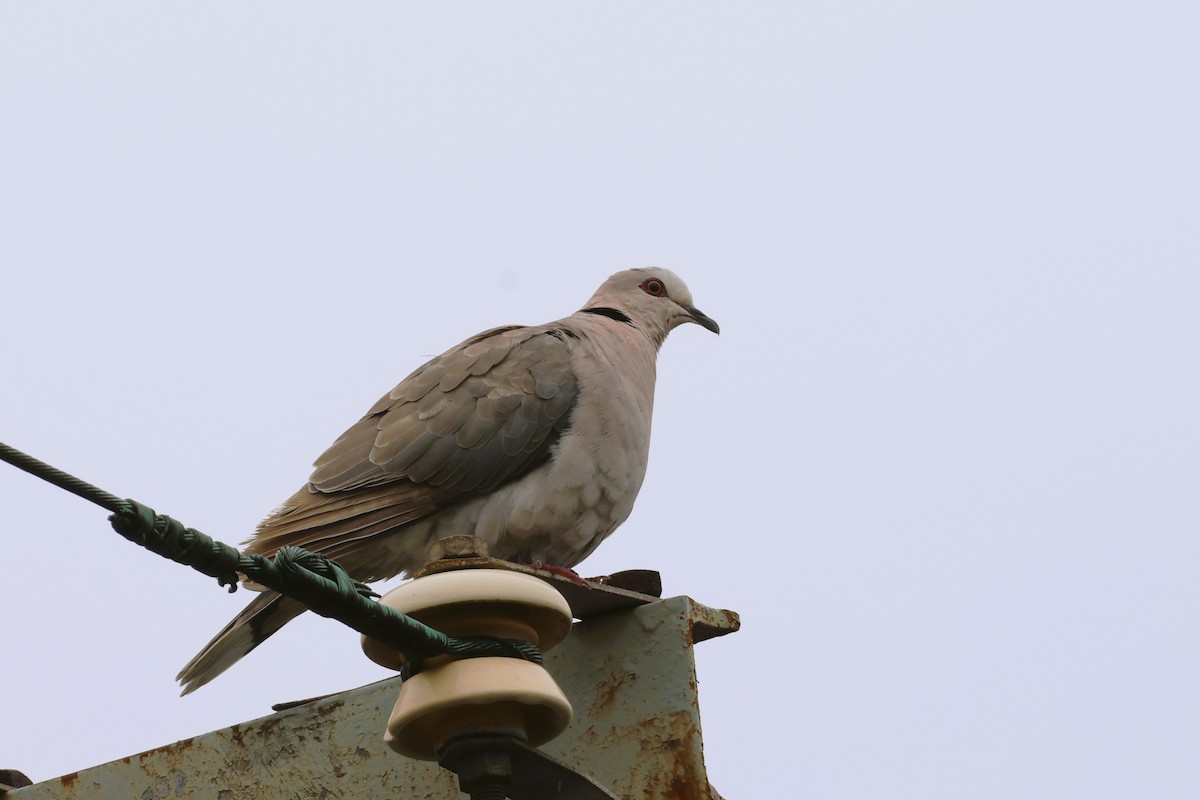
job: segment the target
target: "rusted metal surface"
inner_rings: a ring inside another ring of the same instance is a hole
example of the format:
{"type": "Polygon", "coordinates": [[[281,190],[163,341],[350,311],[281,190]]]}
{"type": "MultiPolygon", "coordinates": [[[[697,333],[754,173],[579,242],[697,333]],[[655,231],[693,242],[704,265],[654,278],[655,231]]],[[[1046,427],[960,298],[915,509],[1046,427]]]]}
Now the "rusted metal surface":
{"type": "Polygon", "coordinates": [[[728,610],[712,608],[693,603],[692,638],[692,644],[697,643],[738,631],[740,627],[740,616],[735,612],[728,610]]]}
{"type": "MultiPolygon", "coordinates": [[[[572,644],[570,686],[563,686],[579,720],[559,739],[544,748],[553,753],[556,746],[569,747],[581,757],[575,762],[618,796],[678,800],[709,799],[717,796],[710,790],[704,765],[700,717],[692,644],[696,623],[715,627],[722,614],[685,598],[676,598],[577,623],[568,642],[572,644]]],[[[732,627],[722,632],[736,631],[736,614],[732,627]]]]}
{"type": "MultiPolygon", "coordinates": [[[[385,725],[398,691],[398,678],[323,698],[266,717],[9,792],[4,800],[31,800],[211,798],[218,800],[277,800],[288,798],[413,798],[417,800],[460,800],[455,776],[434,763],[413,761],[390,752],[381,741],[385,725]]],[[[737,614],[707,608],[685,597],[675,597],[580,621],[565,642],[546,654],[546,664],[573,705],[576,719],[564,734],[543,748],[546,753],[586,774],[617,796],[646,800],[720,800],[708,784],[704,762],[692,643],[738,629],[737,614]]]]}

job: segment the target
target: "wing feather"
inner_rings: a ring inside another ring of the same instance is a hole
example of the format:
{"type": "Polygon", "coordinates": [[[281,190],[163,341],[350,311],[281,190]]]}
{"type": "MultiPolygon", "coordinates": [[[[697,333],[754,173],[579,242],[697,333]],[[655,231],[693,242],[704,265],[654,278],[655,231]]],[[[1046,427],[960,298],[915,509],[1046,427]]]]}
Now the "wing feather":
{"type": "Polygon", "coordinates": [[[544,463],[568,422],[579,390],[571,363],[572,338],[557,335],[552,325],[532,328],[500,328],[478,335],[423,365],[382,398],[363,419],[350,428],[317,460],[309,483],[262,523],[247,550],[268,554],[285,545],[296,545],[342,557],[351,557],[375,538],[463,500],[487,492],[544,463]]]}

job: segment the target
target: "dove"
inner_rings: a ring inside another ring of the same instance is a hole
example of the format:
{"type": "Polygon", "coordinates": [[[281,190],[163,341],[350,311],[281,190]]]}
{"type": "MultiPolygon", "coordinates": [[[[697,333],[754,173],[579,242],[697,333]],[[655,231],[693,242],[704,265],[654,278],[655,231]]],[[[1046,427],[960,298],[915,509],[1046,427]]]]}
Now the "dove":
{"type": "MultiPolygon", "coordinates": [[[[719,334],[719,324],[696,308],[687,285],[670,270],[653,267],[624,270],[608,278],[577,313],[541,326],[502,326],[477,334],[420,367],[384,396],[316,460],[309,482],[260,523],[244,552],[271,555],[284,546],[299,546],[335,559],[356,579],[367,583],[412,573],[422,565],[434,540],[466,533],[482,539],[495,558],[573,568],[629,517],[647,469],[658,350],[672,329],[691,322],[719,334]]],[[[177,677],[186,695],[213,679],[306,609],[298,602],[267,590],[261,593],[182,669],[177,677]]]]}

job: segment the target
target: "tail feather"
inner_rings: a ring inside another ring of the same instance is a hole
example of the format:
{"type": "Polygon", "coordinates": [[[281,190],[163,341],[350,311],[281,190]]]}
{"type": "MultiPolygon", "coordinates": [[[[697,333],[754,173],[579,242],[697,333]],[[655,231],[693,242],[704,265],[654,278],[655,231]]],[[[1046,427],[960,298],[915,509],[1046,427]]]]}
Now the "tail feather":
{"type": "Polygon", "coordinates": [[[268,590],[259,595],[218,633],[201,651],[184,666],[176,678],[183,686],[182,695],[187,695],[215,678],[305,610],[303,604],[268,590]]]}

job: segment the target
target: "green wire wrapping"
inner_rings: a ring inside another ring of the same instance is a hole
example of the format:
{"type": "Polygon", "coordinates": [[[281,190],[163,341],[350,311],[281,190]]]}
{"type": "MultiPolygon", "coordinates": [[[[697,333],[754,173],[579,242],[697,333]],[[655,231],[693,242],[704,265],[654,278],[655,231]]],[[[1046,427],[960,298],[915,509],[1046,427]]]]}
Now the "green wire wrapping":
{"type": "Polygon", "coordinates": [[[247,555],[138,502],[117,497],[0,442],[0,459],[113,512],[109,518],[112,527],[126,539],[166,558],[188,566],[214,579],[233,592],[242,576],[300,602],[317,614],[336,620],[369,637],[401,651],[408,660],[405,676],[414,673],[424,659],[443,654],[464,657],[502,656],[519,658],[541,664],[541,651],[530,642],[484,637],[452,637],[375,601],[376,594],[364,584],[353,579],[338,563],[322,555],[296,547],[284,547],[273,556],[247,555]]]}

